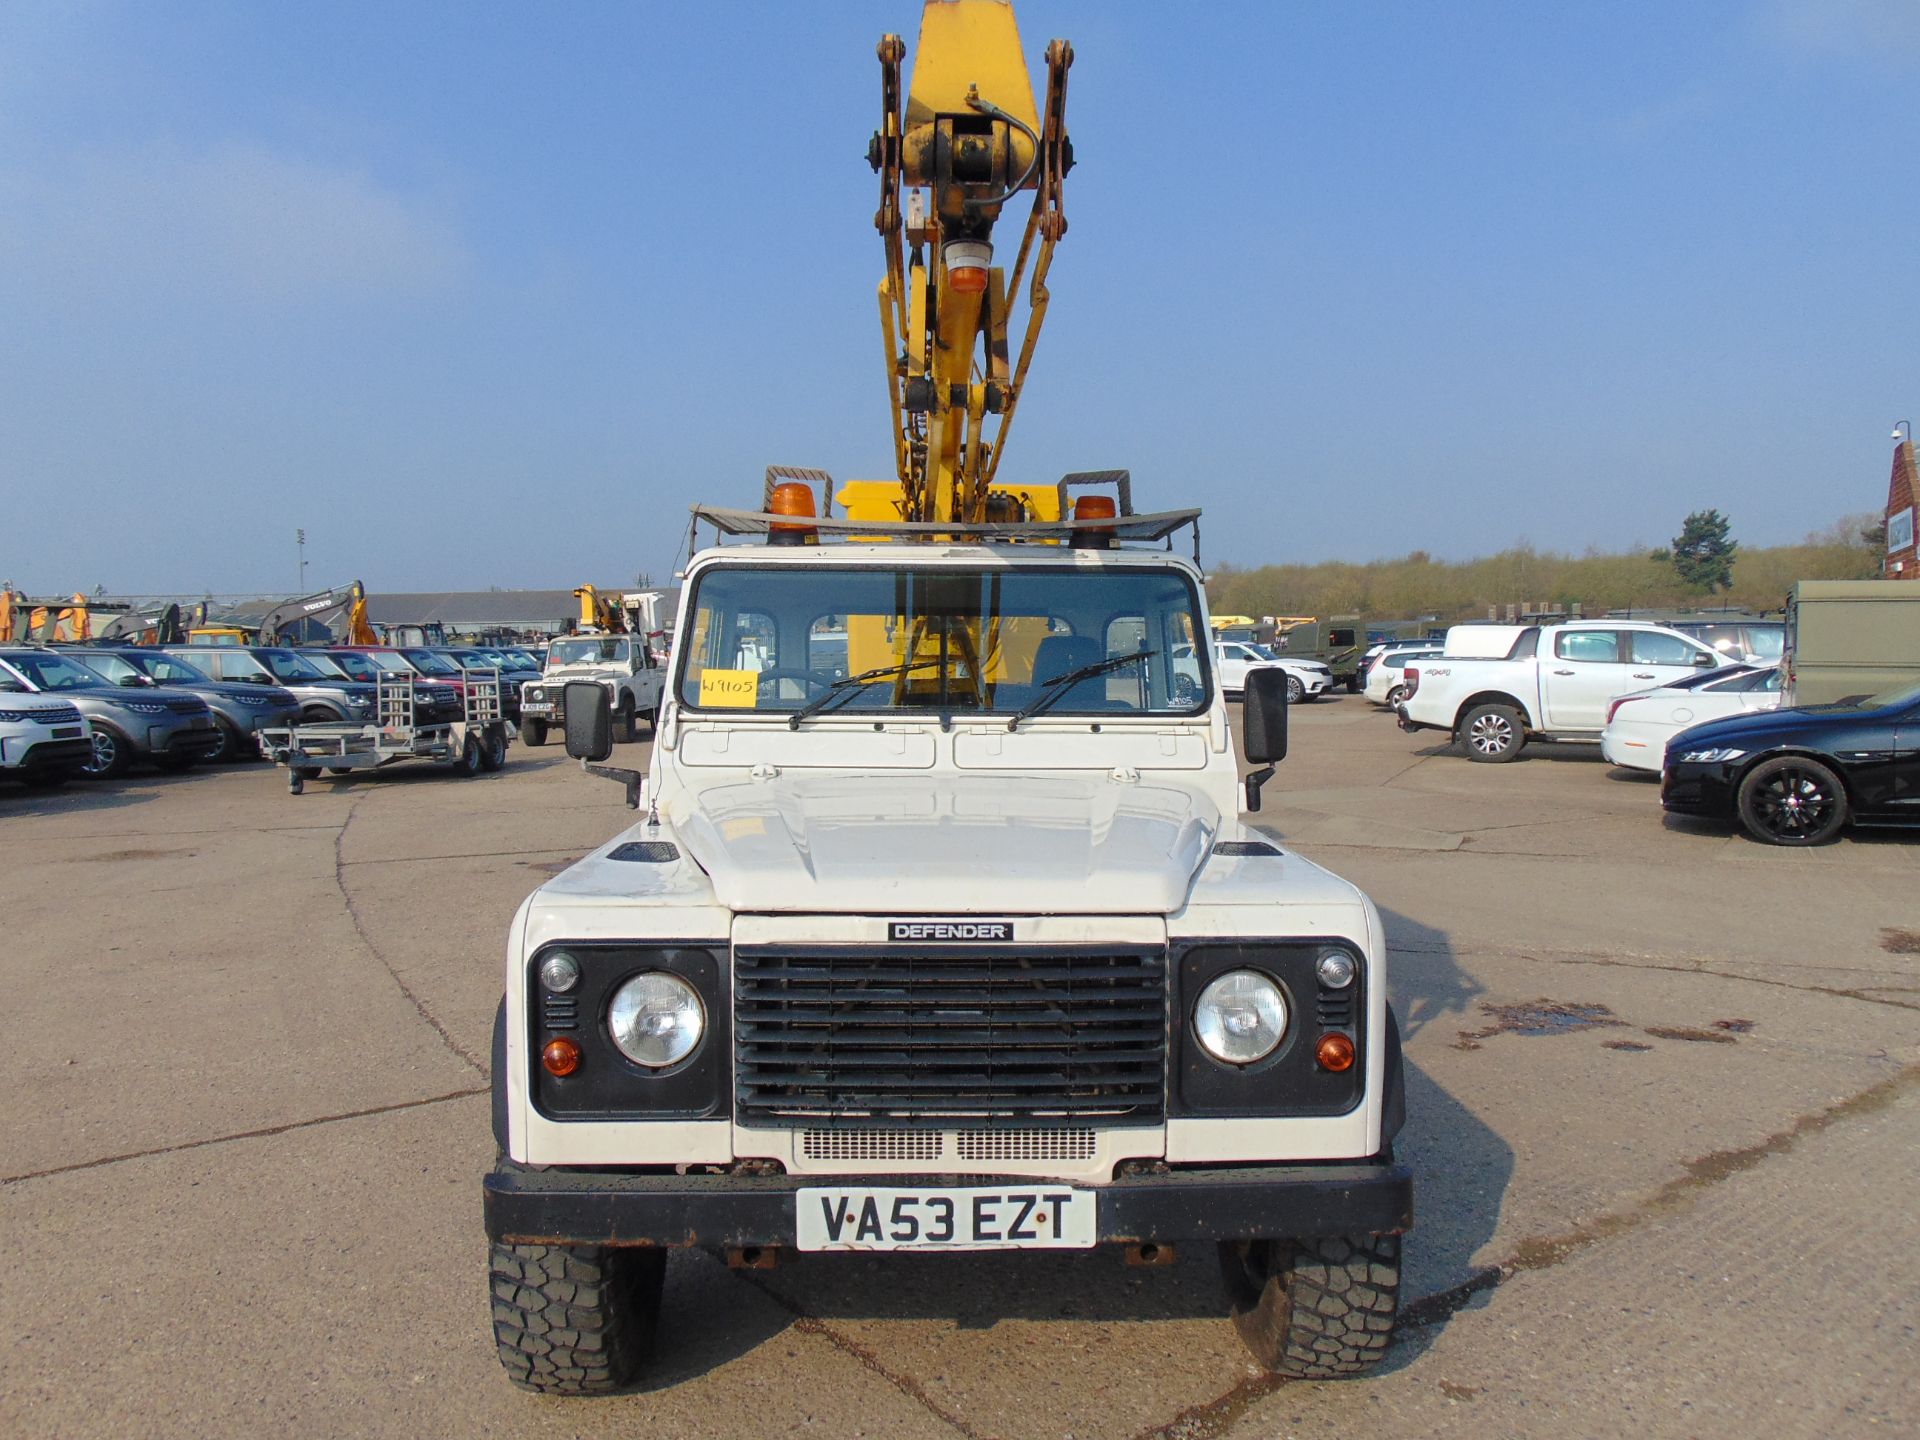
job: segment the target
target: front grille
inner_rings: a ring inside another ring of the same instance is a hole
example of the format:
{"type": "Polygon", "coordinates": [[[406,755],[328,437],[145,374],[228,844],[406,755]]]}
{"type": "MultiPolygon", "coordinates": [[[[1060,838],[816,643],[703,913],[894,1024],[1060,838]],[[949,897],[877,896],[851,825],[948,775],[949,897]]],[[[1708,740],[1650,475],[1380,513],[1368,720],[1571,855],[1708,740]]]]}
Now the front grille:
{"type": "Polygon", "coordinates": [[[796,1124],[828,1118],[892,1119],[931,1124],[956,1116],[1022,1117],[1042,1124],[1094,1116],[1125,1124],[1157,1124],[1165,1111],[1166,963],[1159,950],[954,948],[928,953],[857,948],[743,949],[736,952],[737,1106],[741,1123],[796,1124]]]}
{"type": "Polygon", "coordinates": [[[177,715],[199,715],[208,713],[205,703],[196,699],[168,699],[164,703],[168,710],[177,715]]]}

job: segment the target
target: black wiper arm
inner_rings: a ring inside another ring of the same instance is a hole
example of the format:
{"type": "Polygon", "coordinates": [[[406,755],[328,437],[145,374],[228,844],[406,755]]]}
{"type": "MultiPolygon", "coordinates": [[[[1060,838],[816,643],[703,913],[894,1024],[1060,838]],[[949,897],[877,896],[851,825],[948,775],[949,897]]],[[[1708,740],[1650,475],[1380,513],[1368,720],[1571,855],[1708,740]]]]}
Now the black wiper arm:
{"type": "Polygon", "coordinates": [[[940,657],[927,657],[889,666],[879,667],[844,677],[831,683],[822,693],[789,716],[789,728],[796,731],[803,720],[827,708],[834,698],[849,691],[855,687],[882,678],[903,676],[916,670],[943,663],[940,657]]]}
{"type": "Polygon", "coordinates": [[[1147,659],[1156,652],[1148,649],[1095,662],[1067,672],[1041,683],[1041,691],[1025,706],[1009,718],[1007,730],[1014,731],[1020,721],[1045,712],[1066,695],[1076,683],[1147,659]]]}

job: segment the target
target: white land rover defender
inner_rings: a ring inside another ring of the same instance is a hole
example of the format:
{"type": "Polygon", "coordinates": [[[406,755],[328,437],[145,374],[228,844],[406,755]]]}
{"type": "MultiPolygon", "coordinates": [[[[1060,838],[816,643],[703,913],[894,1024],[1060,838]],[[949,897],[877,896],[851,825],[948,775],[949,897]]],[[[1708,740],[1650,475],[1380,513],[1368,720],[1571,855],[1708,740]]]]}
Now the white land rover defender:
{"type": "MultiPolygon", "coordinates": [[[[1404,1114],[1398,1035],[1386,1003],[1385,942],[1376,908],[1356,888],[1241,822],[1272,766],[1239,781],[1230,714],[1210,664],[1184,685],[1175,653],[1209,631],[1200,572],[1183,558],[1114,541],[1165,538],[1192,511],[1047,525],[866,527],[943,532],[928,543],[721,544],[690,563],[651,770],[624,777],[642,821],[531,894],[514,919],[494,1048],[493,1123],[502,1156],[483,1184],[495,1336],[505,1369],[523,1386],[569,1394],[608,1391],[630,1379],[655,1324],[668,1249],[707,1246],[736,1266],[770,1265],[782,1252],[987,1250],[1112,1248],[1148,1264],[1185,1242],[1219,1247],[1235,1324],[1261,1363],[1292,1376],[1347,1375],[1382,1356],[1396,1324],[1401,1234],[1412,1225],[1411,1179],[1390,1148],[1404,1114]]],[[[1286,745],[1285,672],[1248,675],[1244,750],[1255,765],[1281,759],[1286,745]]],[[[610,753],[608,692],[585,684],[565,706],[568,752],[590,761],[610,753]]],[[[725,533],[809,540],[767,513],[697,511],[725,533]]],[[[862,527],[822,520],[820,536],[862,527]]]]}
{"type": "Polygon", "coordinates": [[[617,734],[623,739],[633,741],[641,718],[654,726],[663,691],[664,677],[644,634],[579,634],[552,641],[543,675],[522,685],[519,731],[523,744],[544,745],[549,726],[565,724],[564,701],[568,684],[589,680],[607,689],[617,734]]]}

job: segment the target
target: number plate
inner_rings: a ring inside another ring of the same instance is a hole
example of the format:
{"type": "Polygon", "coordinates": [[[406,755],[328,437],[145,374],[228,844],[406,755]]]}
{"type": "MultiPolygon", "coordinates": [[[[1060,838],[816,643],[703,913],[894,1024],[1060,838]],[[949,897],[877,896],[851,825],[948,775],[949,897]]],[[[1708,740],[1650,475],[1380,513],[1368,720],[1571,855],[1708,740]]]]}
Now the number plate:
{"type": "Polygon", "coordinates": [[[853,1250],[858,1251],[906,1250],[1076,1249],[1093,1247],[1096,1240],[1096,1194],[1062,1185],[946,1189],[942,1188],[848,1187],[802,1189],[797,1193],[796,1244],[801,1251],[853,1250]]]}

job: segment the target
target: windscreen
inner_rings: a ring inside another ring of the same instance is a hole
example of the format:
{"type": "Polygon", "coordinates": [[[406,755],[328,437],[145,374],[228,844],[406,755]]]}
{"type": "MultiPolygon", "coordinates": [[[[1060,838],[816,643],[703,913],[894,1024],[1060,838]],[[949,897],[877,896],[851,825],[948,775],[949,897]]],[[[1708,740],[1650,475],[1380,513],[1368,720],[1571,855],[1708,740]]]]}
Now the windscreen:
{"type": "Polygon", "coordinates": [[[928,711],[1014,714],[1039,701],[1053,714],[1193,714],[1204,708],[1208,675],[1194,637],[1200,630],[1199,599],[1187,574],[1175,569],[1006,568],[810,567],[716,567],[701,573],[692,599],[677,692],[684,704],[700,710],[928,711]]]}
{"type": "Polygon", "coordinates": [[[275,677],[283,681],[314,681],[326,678],[302,656],[292,651],[280,650],[261,650],[256,655],[275,677]]]}
{"type": "Polygon", "coordinates": [[[461,667],[442,656],[428,650],[407,650],[405,655],[421,673],[432,676],[447,677],[459,677],[462,673],[461,667]]]}
{"type": "Polygon", "coordinates": [[[603,663],[608,664],[625,664],[630,656],[629,641],[619,637],[577,637],[554,642],[550,648],[548,663],[553,666],[603,663]]]}
{"type": "Polygon", "coordinates": [[[100,675],[60,655],[44,652],[10,654],[7,658],[9,663],[23,674],[38,689],[52,691],[101,687],[106,683],[100,675]]]}
{"type": "Polygon", "coordinates": [[[159,683],[189,685],[211,683],[210,675],[175,657],[166,654],[142,652],[122,658],[159,683]]]}

